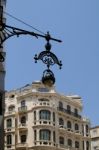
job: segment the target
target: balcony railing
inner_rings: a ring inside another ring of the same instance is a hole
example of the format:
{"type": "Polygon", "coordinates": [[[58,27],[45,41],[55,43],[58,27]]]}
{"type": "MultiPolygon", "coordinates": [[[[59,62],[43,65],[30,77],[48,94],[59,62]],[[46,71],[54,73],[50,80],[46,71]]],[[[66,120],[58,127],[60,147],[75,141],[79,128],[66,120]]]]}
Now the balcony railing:
{"type": "Polygon", "coordinates": [[[26,123],[23,123],[19,124],[18,128],[20,129],[18,130],[27,130],[27,124],[26,123]]]}
{"type": "Polygon", "coordinates": [[[55,105],[52,103],[48,102],[44,101],[46,102],[40,102],[34,103],[34,106],[37,107],[45,106],[48,107],[53,107],[55,105]]]}
{"type": "Polygon", "coordinates": [[[33,123],[33,126],[38,125],[48,125],[55,126],[55,122],[50,120],[40,119],[39,120],[35,120],[33,123]]]}
{"type": "Polygon", "coordinates": [[[26,143],[20,143],[16,144],[16,147],[19,148],[27,148],[28,146],[28,144],[26,143]]]}
{"type": "Polygon", "coordinates": [[[58,107],[57,106],[57,110],[65,113],[71,115],[80,119],[81,119],[81,115],[75,113],[64,108],[58,107]]]}
{"type": "Polygon", "coordinates": [[[27,106],[21,106],[23,107],[19,107],[18,110],[20,112],[26,112],[27,110],[27,106]]]}
{"type": "Polygon", "coordinates": [[[41,140],[39,141],[34,141],[34,146],[56,146],[56,143],[51,141],[45,140],[41,140]]]}

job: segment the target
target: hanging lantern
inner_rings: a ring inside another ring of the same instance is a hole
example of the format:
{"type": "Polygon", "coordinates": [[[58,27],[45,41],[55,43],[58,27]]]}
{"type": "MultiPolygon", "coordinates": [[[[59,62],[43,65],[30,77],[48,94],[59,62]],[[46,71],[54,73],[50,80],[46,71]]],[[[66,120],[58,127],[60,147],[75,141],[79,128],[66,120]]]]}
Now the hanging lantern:
{"type": "Polygon", "coordinates": [[[46,86],[50,87],[53,86],[55,82],[55,78],[53,72],[49,69],[48,69],[43,72],[42,83],[46,86]]]}

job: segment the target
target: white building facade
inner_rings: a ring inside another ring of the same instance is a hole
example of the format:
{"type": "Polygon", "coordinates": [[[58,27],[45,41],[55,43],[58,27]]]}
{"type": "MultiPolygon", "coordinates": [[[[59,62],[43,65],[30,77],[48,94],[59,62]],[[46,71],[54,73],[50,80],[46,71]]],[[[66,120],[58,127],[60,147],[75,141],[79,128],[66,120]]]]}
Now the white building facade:
{"type": "Polygon", "coordinates": [[[6,111],[5,112],[4,126],[5,138],[5,150],[47,150],[82,150],[90,150],[90,131],[89,133],[90,124],[89,120],[81,116],[82,108],[82,102],[80,97],[76,95],[69,96],[65,96],[60,94],[55,91],[55,87],[50,88],[46,87],[43,86],[41,82],[33,82],[31,85],[27,85],[20,89],[11,91],[6,93],[5,104],[6,111]]]}
{"type": "Polygon", "coordinates": [[[99,126],[96,126],[90,129],[91,139],[91,150],[99,150],[99,126]]]}

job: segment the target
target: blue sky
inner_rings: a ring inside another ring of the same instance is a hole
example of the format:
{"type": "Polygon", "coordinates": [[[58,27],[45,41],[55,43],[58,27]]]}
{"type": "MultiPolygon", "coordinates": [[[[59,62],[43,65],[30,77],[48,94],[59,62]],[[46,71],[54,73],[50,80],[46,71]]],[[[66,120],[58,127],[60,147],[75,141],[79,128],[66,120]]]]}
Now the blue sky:
{"type": "MultiPolygon", "coordinates": [[[[82,97],[83,101],[84,108],[83,113],[86,116],[91,119],[92,127],[99,124],[98,118],[99,114],[99,41],[98,43],[99,37],[99,1],[97,0],[53,0],[48,1],[44,0],[40,1],[41,0],[9,0],[7,1],[6,12],[7,12],[16,17],[31,25],[45,33],[48,31],[50,32],[51,36],[61,39],[63,42],[61,43],[51,42],[52,46],[52,50],[58,57],[63,63],[63,67],[60,71],[57,66],[53,66],[52,71],[54,72],[56,79],[56,87],[57,91],[66,95],[71,94],[76,94],[82,97]]],[[[16,89],[25,85],[26,84],[31,83],[36,80],[40,80],[43,72],[46,66],[39,62],[35,65],[33,58],[35,54],[40,52],[44,50],[44,46],[46,42],[43,38],[36,39],[35,37],[25,36],[20,36],[19,38],[15,37],[11,38],[5,42],[6,56],[6,69],[5,86],[6,90],[16,89]]],[[[32,31],[37,32],[31,28],[15,20],[8,16],[6,16],[7,20],[7,24],[13,26],[32,31]]]]}

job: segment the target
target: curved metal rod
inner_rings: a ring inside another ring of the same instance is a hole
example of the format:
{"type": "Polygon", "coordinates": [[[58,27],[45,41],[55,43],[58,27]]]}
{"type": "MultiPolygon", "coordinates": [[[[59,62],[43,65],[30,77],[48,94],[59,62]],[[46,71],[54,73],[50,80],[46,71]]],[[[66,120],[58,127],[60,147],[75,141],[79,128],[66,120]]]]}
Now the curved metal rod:
{"type": "Polygon", "coordinates": [[[55,54],[49,51],[43,51],[37,56],[36,54],[34,58],[36,63],[37,61],[38,60],[42,60],[43,63],[47,64],[48,69],[51,65],[52,65],[56,64],[60,66],[60,69],[62,65],[61,61],[59,61],[55,54]]]}

